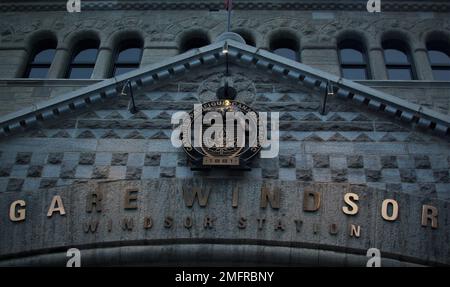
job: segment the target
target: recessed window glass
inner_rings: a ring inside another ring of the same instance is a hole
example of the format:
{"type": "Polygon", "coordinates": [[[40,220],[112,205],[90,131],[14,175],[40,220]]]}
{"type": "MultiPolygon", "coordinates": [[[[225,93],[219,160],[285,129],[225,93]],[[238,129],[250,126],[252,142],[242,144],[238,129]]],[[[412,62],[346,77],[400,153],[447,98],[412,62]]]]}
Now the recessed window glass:
{"type": "Polygon", "coordinates": [[[181,45],[181,52],[186,52],[195,49],[200,48],[204,46],[206,46],[210,44],[210,42],[206,36],[207,35],[201,35],[197,36],[194,36],[188,37],[185,39],[183,41],[181,45]]]}
{"type": "Polygon", "coordinates": [[[278,55],[292,60],[297,61],[298,59],[298,53],[294,50],[287,48],[278,48],[280,49],[275,49],[273,52],[278,55]]]}
{"type": "Polygon", "coordinates": [[[343,40],[339,45],[339,59],[342,73],[343,77],[348,79],[355,80],[364,80],[369,78],[369,74],[368,69],[367,60],[364,47],[360,42],[353,40],[343,40]]]}
{"type": "Polygon", "coordinates": [[[450,81],[450,45],[444,42],[436,41],[427,43],[428,54],[433,74],[433,79],[440,81],[450,81]]]}
{"type": "Polygon", "coordinates": [[[37,52],[33,55],[31,62],[28,64],[25,75],[26,78],[45,78],[47,77],[56,52],[56,42],[46,41],[39,44],[37,44],[38,48],[37,52]]]}
{"type": "Polygon", "coordinates": [[[299,61],[300,60],[299,53],[299,47],[298,43],[294,39],[288,38],[279,38],[272,40],[270,44],[270,48],[272,52],[278,55],[295,61],[299,61]]]}
{"type": "Polygon", "coordinates": [[[98,52],[98,41],[82,41],[75,46],[75,52],[73,55],[71,63],[68,71],[67,78],[74,79],[90,79],[94,70],[97,58],[98,52]]]}
{"type": "Polygon", "coordinates": [[[140,41],[135,41],[127,40],[121,44],[119,49],[116,55],[114,66],[114,70],[113,74],[116,76],[132,71],[139,68],[142,56],[142,45],[140,41]]]}
{"type": "Polygon", "coordinates": [[[367,69],[361,68],[342,68],[343,76],[345,78],[355,80],[365,80],[367,79],[366,70],[367,69]]]}
{"type": "Polygon", "coordinates": [[[397,40],[388,40],[383,43],[384,56],[386,67],[386,69],[389,80],[415,80],[415,75],[411,62],[411,58],[409,50],[406,45],[406,44],[401,41],[397,40]]]}

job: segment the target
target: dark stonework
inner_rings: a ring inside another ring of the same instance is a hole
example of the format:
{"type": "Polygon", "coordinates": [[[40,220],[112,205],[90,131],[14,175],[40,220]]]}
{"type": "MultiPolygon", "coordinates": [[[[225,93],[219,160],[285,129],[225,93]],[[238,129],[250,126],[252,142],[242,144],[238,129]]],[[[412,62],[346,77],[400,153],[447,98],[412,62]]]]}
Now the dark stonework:
{"type": "Polygon", "coordinates": [[[30,166],[28,170],[27,175],[29,177],[41,177],[43,168],[44,167],[40,166],[34,165],[36,166],[30,166]]]}
{"type": "Polygon", "coordinates": [[[425,156],[417,156],[414,158],[415,162],[415,167],[418,169],[430,169],[431,167],[430,160],[429,162],[429,157],[424,155],[425,156]]]}
{"type": "Polygon", "coordinates": [[[421,184],[419,184],[419,188],[421,193],[425,195],[428,195],[436,193],[436,188],[435,184],[425,183],[421,184]]]}
{"type": "Polygon", "coordinates": [[[400,173],[401,181],[404,182],[408,183],[412,183],[416,182],[416,173],[414,169],[400,169],[400,173]]]}
{"type": "Polygon", "coordinates": [[[262,176],[263,178],[272,179],[278,179],[278,174],[279,176],[278,169],[276,168],[262,168],[262,176]]]}
{"type": "Polygon", "coordinates": [[[286,168],[295,168],[296,164],[296,160],[294,155],[280,155],[279,158],[279,167],[286,168]]]}
{"type": "Polygon", "coordinates": [[[386,184],[386,190],[390,192],[398,192],[402,191],[402,185],[400,184],[394,183],[390,183],[392,184],[386,184]]]}
{"type": "Polygon", "coordinates": [[[177,166],[187,166],[188,162],[188,159],[186,154],[184,153],[178,153],[177,158],[177,166]]]}
{"type": "Polygon", "coordinates": [[[12,166],[13,165],[3,165],[1,166],[0,167],[0,177],[9,177],[11,172],[12,166]]]}
{"type": "Polygon", "coordinates": [[[433,172],[435,181],[438,183],[450,183],[449,172],[449,170],[445,169],[447,170],[434,170],[433,172]]]}
{"type": "Polygon", "coordinates": [[[95,161],[96,154],[94,153],[82,153],[80,154],[79,163],[81,165],[93,165],[95,161]]]}
{"type": "Polygon", "coordinates": [[[51,188],[56,186],[57,182],[57,180],[55,179],[42,179],[40,182],[40,186],[38,187],[42,189],[45,188],[51,188]]]}
{"type": "Polygon", "coordinates": [[[107,166],[95,166],[92,175],[93,179],[104,179],[108,178],[109,174],[109,167],[107,166]]]}
{"type": "Polygon", "coordinates": [[[47,162],[49,164],[55,164],[53,165],[61,164],[61,163],[63,159],[64,154],[62,153],[51,153],[48,155],[47,162]]]}
{"type": "Polygon", "coordinates": [[[144,164],[146,166],[159,166],[160,164],[161,155],[160,154],[152,153],[148,153],[145,155],[145,159],[144,164]]]}
{"type": "Polygon", "coordinates": [[[396,156],[382,156],[380,159],[381,164],[382,168],[398,168],[397,161],[397,160],[396,156]]]}
{"type": "Polygon", "coordinates": [[[25,180],[21,179],[11,178],[13,179],[9,179],[6,191],[20,191],[22,188],[24,181],[25,180]]]}
{"type": "Polygon", "coordinates": [[[114,153],[112,156],[111,165],[114,166],[126,166],[128,159],[128,153],[114,153]]]}
{"type": "Polygon", "coordinates": [[[165,178],[171,178],[175,177],[176,173],[176,168],[174,167],[161,167],[160,170],[160,177],[165,178]]]}
{"type": "Polygon", "coordinates": [[[376,182],[380,181],[381,177],[381,171],[379,170],[371,170],[367,169],[365,170],[366,180],[369,182],[376,182]]]}
{"type": "Polygon", "coordinates": [[[32,153],[28,152],[18,152],[16,158],[16,164],[20,165],[24,165],[29,164],[31,159],[32,153]]]}
{"type": "Polygon", "coordinates": [[[363,157],[361,156],[347,156],[347,164],[348,168],[363,168],[364,166],[363,157]]]}
{"type": "Polygon", "coordinates": [[[63,164],[61,168],[60,175],[61,178],[66,179],[75,178],[76,166],[68,165],[63,164]]]}
{"type": "Polygon", "coordinates": [[[335,170],[331,170],[331,175],[332,181],[337,182],[346,182],[347,180],[347,170],[345,169],[337,169],[335,170]]]}
{"type": "Polygon", "coordinates": [[[327,155],[321,155],[315,154],[314,156],[313,154],[313,159],[314,167],[317,168],[328,168],[329,166],[329,156],[327,155]]]}
{"type": "Polygon", "coordinates": [[[132,180],[136,180],[141,178],[142,172],[142,168],[136,167],[127,167],[126,174],[126,179],[132,180]]]}
{"type": "Polygon", "coordinates": [[[296,178],[301,181],[311,181],[313,176],[312,173],[313,172],[309,169],[297,169],[296,172],[296,178]]]}

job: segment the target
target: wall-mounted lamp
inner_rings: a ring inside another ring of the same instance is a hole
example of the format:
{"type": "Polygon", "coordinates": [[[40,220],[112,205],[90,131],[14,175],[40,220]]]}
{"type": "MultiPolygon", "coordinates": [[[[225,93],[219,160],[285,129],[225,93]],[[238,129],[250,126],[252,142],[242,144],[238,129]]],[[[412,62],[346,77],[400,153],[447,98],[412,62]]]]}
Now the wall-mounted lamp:
{"type": "Polygon", "coordinates": [[[323,99],[322,106],[321,114],[324,115],[326,114],[326,110],[327,98],[329,96],[334,96],[334,88],[332,83],[330,82],[332,81],[327,81],[326,90],[326,92],[323,99]]]}
{"type": "Polygon", "coordinates": [[[135,103],[132,86],[130,80],[129,80],[123,85],[122,90],[120,95],[123,96],[127,96],[126,90],[127,86],[130,92],[130,96],[132,101],[132,106],[129,110],[131,114],[134,114],[138,112],[138,110],[135,105],[135,103]]]}
{"type": "Polygon", "coordinates": [[[222,52],[224,53],[222,54],[228,54],[229,50],[228,44],[229,43],[225,42],[223,48],[222,52]]]}

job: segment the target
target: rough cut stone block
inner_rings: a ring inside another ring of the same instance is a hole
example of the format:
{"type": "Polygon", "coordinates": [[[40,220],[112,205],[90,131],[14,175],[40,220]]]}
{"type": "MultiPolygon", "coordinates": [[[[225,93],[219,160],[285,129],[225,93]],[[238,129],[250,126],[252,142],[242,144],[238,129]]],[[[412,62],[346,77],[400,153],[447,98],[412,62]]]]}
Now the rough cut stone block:
{"type": "Polygon", "coordinates": [[[413,183],[416,182],[416,173],[414,169],[400,169],[400,174],[401,182],[409,183],[413,183]]]}
{"type": "Polygon", "coordinates": [[[312,179],[312,170],[310,169],[297,169],[296,174],[298,180],[305,181],[311,181],[312,179]]]}
{"type": "Polygon", "coordinates": [[[41,177],[43,168],[43,166],[30,166],[28,170],[27,175],[29,177],[41,177]]]}
{"type": "Polygon", "coordinates": [[[333,169],[335,170],[331,170],[331,178],[333,182],[346,182],[347,180],[347,170],[345,169],[333,169]]]}
{"type": "Polygon", "coordinates": [[[111,163],[112,166],[126,166],[128,159],[128,153],[113,153],[111,163]]]}
{"type": "Polygon", "coordinates": [[[262,168],[262,176],[263,178],[278,179],[279,174],[278,173],[278,169],[274,168],[262,168]]]}
{"type": "Polygon", "coordinates": [[[12,178],[13,179],[9,179],[6,191],[19,191],[21,190],[24,183],[24,179],[20,179],[12,178]]]}
{"type": "Polygon", "coordinates": [[[61,166],[60,177],[61,178],[66,179],[70,179],[75,177],[76,167],[76,165],[66,165],[63,164],[62,168],[61,166]]]}
{"type": "Polygon", "coordinates": [[[53,165],[61,164],[63,159],[64,154],[62,153],[51,153],[48,155],[47,162],[49,164],[55,164],[53,165]]]}
{"type": "Polygon", "coordinates": [[[382,156],[380,159],[382,169],[383,168],[398,168],[398,166],[396,156],[382,156]]]}
{"type": "Polygon", "coordinates": [[[363,157],[361,156],[347,156],[347,167],[350,168],[363,168],[364,166],[363,157]]]}
{"type": "Polygon", "coordinates": [[[30,152],[18,152],[16,158],[16,164],[23,165],[29,164],[31,159],[32,153],[30,152]]]}
{"type": "Polygon", "coordinates": [[[380,181],[381,177],[381,171],[379,170],[373,170],[367,169],[365,170],[366,178],[367,182],[376,182],[380,181]]]}
{"type": "MultiPolygon", "coordinates": [[[[433,171],[434,175],[435,182],[440,183],[450,183],[449,172],[449,170],[447,169],[444,169],[440,170],[435,170],[433,171]]],[[[450,190],[449,191],[450,193],[450,190]]]]}
{"type": "Polygon", "coordinates": [[[142,168],[138,167],[132,167],[128,166],[126,172],[126,179],[135,180],[141,179],[142,172],[142,168]]]}
{"type": "Polygon", "coordinates": [[[41,189],[52,188],[56,186],[57,184],[57,179],[42,179],[40,182],[39,188],[41,189]]]}
{"type": "Polygon", "coordinates": [[[161,167],[160,170],[160,177],[165,178],[170,178],[175,177],[176,173],[176,168],[174,167],[161,167]]]}
{"type": "Polygon", "coordinates": [[[144,164],[146,166],[159,166],[160,164],[161,155],[160,154],[152,153],[148,153],[145,155],[145,159],[144,164]]]}
{"type": "Polygon", "coordinates": [[[93,171],[92,178],[95,179],[104,179],[108,178],[109,174],[109,167],[107,166],[95,166],[93,171]]]}
{"type": "Polygon", "coordinates": [[[12,166],[13,165],[3,165],[1,166],[0,167],[0,177],[9,177],[11,172],[12,166]]]}
{"type": "Polygon", "coordinates": [[[429,169],[431,168],[431,164],[428,156],[422,155],[424,156],[417,156],[413,159],[415,159],[415,167],[418,169],[429,169]]]}
{"type": "Polygon", "coordinates": [[[81,165],[93,165],[95,162],[95,153],[82,153],[80,154],[79,163],[81,165]]]}
{"type": "Polygon", "coordinates": [[[295,168],[296,164],[296,160],[294,155],[280,155],[279,158],[279,167],[288,168],[295,168]]]}
{"type": "Polygon", "coordinates": [[[329,156],[327,155],[313,155],[314,168],[328,168],[329,166],[329,156]]]}

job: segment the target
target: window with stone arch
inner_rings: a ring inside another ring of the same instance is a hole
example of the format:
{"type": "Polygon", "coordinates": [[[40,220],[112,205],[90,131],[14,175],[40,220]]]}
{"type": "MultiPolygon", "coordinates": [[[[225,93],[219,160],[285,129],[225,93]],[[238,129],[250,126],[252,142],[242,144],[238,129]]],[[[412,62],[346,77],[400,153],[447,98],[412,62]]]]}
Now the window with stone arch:
{"type": "Polygon", "coordinates": [[[255,40],[252,34],[249,32],[245,30],[236,30],[238,31],[233,31],[238,34],[245,40],[246,44],[252,46],[256,46],[255,40]]]}
{"type": "Polygon", "coordinates": [[[182,53],[205,46],[209,45],[211,43],[209,38],[207,34],[203,32],[192,32],[194,33],[189,33],[184,36],[180,42],[180,52],[182,53]]]}
{"type": "Polygon", "coordinates": [[[299,42],[295,36],[289,34],[282,33],[274,37],[273,36],[270,42],[269,48],[273,53],[286,58],[296,61],[300,62],[300,57],[299,42]]]}
{"type": "Polygon", "coordinates": [[[347,40],[340,41],[338,45],[338,54],[342,77],[353,80],[362,80],[371,79],[370,74],[366,49],[364,45],[360,41],[352,39],[345,39],[347,40]]]}
{"type": "Polygon", "coordinates": [[[37,42],[32,48],[32,53],[29,61],[26,68],[24,76],[26,78],[47,78],[50,68],[55,56],[57,43],[56,39],[45,39],[37,42]]]}
{"type": "Polygon", "coordinates": [[[428,57],[430,62],[434,80],[441,81],[450,81],[450,43],[440,40],[433,40],[427,42],[428,57]]]}
{"type": "Polygon", "coordinates": [[[141,62],[143,50],[143,44],[142,40],[138,39],[128,39],[119,43],[114,58],[113,76],[117,76],[134,70],[139,68],[141,62]]]}
{"type": "Polygon", "coordinates": [[[70,79],[90,79],[94,70],[97,58],[99,46],[99,40],[89,39],[91,40],[84,40],[80,41],[74,46],[70,64],[66,77],[70,79]]]}
{"type": "Polygon", "coordinates": [[[405,42],[401,40],[395,39],[390,39],[383,41],[382,46],[384,53],[384,57],[388,79],[391,80],[415,80],[416,76],[412,62],[412,58],[409,46],[405,42]]]}

